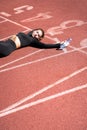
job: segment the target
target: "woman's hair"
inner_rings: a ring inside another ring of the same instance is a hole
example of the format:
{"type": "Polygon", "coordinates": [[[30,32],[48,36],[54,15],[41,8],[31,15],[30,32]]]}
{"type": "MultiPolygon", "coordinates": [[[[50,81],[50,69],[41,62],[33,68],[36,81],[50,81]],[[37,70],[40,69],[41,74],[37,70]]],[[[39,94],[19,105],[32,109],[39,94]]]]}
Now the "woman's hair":
{"type": "Polygon", "coordinates": [[[33,29],[32,32],[37,30],[41,30],[42,31],[42,35],[41,38],[45,38],[44,37],[45,34],[43,29],[41,28],[35,28],[37,29],[33,29]]]}

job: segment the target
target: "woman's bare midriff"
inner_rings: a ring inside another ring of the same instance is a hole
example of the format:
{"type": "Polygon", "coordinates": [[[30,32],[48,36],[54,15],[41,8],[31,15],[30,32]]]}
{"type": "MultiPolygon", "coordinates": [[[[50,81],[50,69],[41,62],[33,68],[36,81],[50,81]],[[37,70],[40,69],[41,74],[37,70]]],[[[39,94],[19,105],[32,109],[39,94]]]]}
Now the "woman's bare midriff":
{"type": "Polygon", "coordinates": [[[17,37],[19,36],[13,35],[13,36],[9,38],[13,41],[14,41],[14,42],[16,46],[16,48],[20,48],[21,47],[21,43],[19,38],[17,37]]]}

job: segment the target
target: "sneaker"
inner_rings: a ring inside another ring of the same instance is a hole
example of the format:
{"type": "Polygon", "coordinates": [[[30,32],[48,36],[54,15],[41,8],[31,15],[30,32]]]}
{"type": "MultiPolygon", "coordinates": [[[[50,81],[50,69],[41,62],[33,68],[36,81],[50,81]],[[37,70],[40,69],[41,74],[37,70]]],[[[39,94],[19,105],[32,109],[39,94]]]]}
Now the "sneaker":
{"type": "Polygon", "coordinates": [[[69,45],[72,40],[70,37],[69,39],[65,40],[66,41],[61,44],[59,49],[63,49],[69,45]]]}

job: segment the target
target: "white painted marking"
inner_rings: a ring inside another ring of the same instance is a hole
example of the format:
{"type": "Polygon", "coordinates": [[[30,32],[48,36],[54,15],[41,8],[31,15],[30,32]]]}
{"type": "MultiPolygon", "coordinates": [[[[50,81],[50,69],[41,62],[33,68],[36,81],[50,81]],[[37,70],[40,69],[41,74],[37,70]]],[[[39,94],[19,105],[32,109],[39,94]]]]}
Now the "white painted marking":
{"type": "Polygon", "coordinates": [[[57,93],[53,95],[47,97],[34,101],[30,103],[28,103],[26,104],[11,110],[4,112],[0,114],[0,117],[3,117],[10,114],[17,112],[30,107],[40,104],[53,99],[66,95],[71,94],[69,93],[73,93],[80,90],[87,88],[87,84],[83,84],[85,85],[79,86],[68,90],[62,91],[64,92],[57,93]]]}
{"type": "Polygon", "coordinates": [[[31,29],[27,27],[16,22],[8,19],[1,16],[0,15],[1,18],[6,20],[9,21],[9,22],[21,27],[28,30],[32,30],[31,29]]]}
{"type": "Polygon", "coordinates": [[[80,46],[82,46],[87,47],[87,38],[85,39],[84,39],[80,42],[80,46]]]}
{"type": "Polygon", "coordinates": [[[52,27],[48,29],[46,34],[50,34],[52,36],[64,33],[64,30],[77,27],[82,26],[86,24],[87,24],[87,22],[86,22],[79,20],[70,20],[62,22],[59,26],[52,27]]]}
{"type": "Polygon", "coordinates": [[[38,91],[33,94],[28,96],[21,100],[6,108],[0,111],[0,113],[5,112],[16,107],[29,100],[37,96],[50,89],[63,82],[70,79],[71,78],[80,73],[86,70],[87,68],[87,67],[85,67],[83,68],[78,70],[63,78],[57,81],[50,85],[49,85],[42,89],[38,91]]]}
{"type": "Polygon", "coordinates": [[[0,24],[7,21],[7,19],[1,16],[0,17],[1,19],[0,24]]]}
{"type": "Polygon", "coordinates": [[[27,18],[27,19],[20,21],[23,22],[30,22],[40,20],[48,19],[52,18],[52,16],[48,14],[51,12],[46,12],[44,13],[38,13],[35,17],[27,18]]]}
{"type": "Polygon", "coordinates": [[[67,53],[67,49],[65,48],[63,49],[64,53],[67,53]]]}
{"type": "Polygon", "coordinates": [[[19,61],[26,58],[31,56],[42,51],[43,50],[39,50],[37,51],[36,51],[27,55],[24,56],[20,58],[13,61],[12,61],[0,66],[0,69],[7,66],[19,61]]]}
{"type": "MultiPolygon", "coordinates": [[[[8,68],[0,70],[0,73],[8,71],[22,67],[28,65],[39,62],[53,58],[59,56],[66,54],[65,53],[64,52],[62,53],[53,55],[46,57],[35,60],[30,62],[26,62],[26,63],[15,66],[8,68]]],[[[80,52],[81,47],[80,49],[78,48],[73,47],[74,49],[66,52],[67,55],[69,53],[75,52],[73,51],[78,51],[79,50],[80,52]]],[[[83,46],[82,48],[84,48],[83,46]]],[[[87,54],[86,52],[85,54],[87,54]]],[[[84,51],[83,52],[84,54],[84,51]]],[[[4,65],[3,64],[3,66],[4,66],[4,65]]]]}
{"type": "Polygon", "coordinates": [[[81,49],[87,48],[87,46],[84,46],[80,48],[77,48],[73,46],[69,45],[69,47],[82,53],[87,55],[87,52],[81,49]]]}
{"type": "Polygon", "coordinates": [[[4,21],[0,21],[0,25],[1,24],[7,21],[8,20],[2,20],[4,21]]]}
{"type": "Polygon", "coordinates": [[[25,5],[23,6],[19,6],[21,7],[14,8],[15,14],[19,14],[24,12],[26,10],[31,10],[35,7],[29,5],[25,5]]]}
{"type": "MultiPolygon", "coordinates": [[[[18,65],[8,68],[0,70],[0,73],[8,71],[22,67],[28,65],[39,62],[53,58],[59,56],[66,54],[64,52],[62,53],[53,55],[42,58],[29,62],[27,62],[23,64],[18,65]]],[[[76,51],[74,50],[72,50],[70,51],[66,52],[69,53],[76,51]]]]}
{"type": "MultiPolygon", "coordinates": [[[[72,90],[66,90],[66,91],[69,91],[63,94],[63,91],[62,94],[59,93],[59,94],[57,94],[53,96],[54,95],[38,100],[37,101],[30,103],[30,105],[29,104],[26,104],[27,106],[24,107],[24,108],[23,107],[20,109],[20,106],[18,110],[17,109],[13,109],[14,110],[8,111],[8,113],[2,113],[2,115],[0,114],[1,117],[12,113],[16,111],[19,111],[19,110],[27,108],[28,107],[44,102],[44,101],[47,101],[55,98],[58,97],[58,95],[61,95],[61,96],[65,94],[67,94],[70,93],[71,91],[74,92],[74,90],[76,91],[84,88],[87,88],[87,84],[85,84],[85,85],[81,86],[80,87],[77,87],[77,89],[76,88],[72,90]],[[14,111],[12,112],[12,111],[14,111]],[[46,99],[47,98],[47,99],[46,99]]],[[[23,26],[23,25],[19,24],[17,22],[14,22],[14,21],[8,20],[10,22],[19,26],[20,26],[27,29],[27,30],[32,30],[25,26],[23,26]]],[[[78,50],[79,51],[80,50],[74,47],[74,50],[73,51],[78,50]]],[[[87,67],[84,68],[87,69],[87,67]]],[[[40,61],[39,59],[38,61],[40,61]]],[[[72,75],[70,77],[72,77],[72,75]]],[[[36,63],[36,62],[33,62],[36,63]]],[[[66,81],[66,78],[65,78],[66,81]]],[[[6,20],[7,20],[7,19],[6,20]]],[[[81,51],[80,51],[81,52],[81,51]]],[[[68,77],[69,78],[69,77],[68,77]]]]}
{"type": "Polygon", "coordinates": [[[0,14],[4,16],[9,17],[12,15],[10,14],[9,14],[6,12],[0,12],[0,14]]]}

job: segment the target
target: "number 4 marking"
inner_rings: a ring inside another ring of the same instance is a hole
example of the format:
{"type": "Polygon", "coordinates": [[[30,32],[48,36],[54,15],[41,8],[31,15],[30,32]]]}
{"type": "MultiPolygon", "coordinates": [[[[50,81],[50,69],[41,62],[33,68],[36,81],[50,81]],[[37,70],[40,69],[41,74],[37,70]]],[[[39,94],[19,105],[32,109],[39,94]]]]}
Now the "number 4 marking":
{"type": "Polygon", "coordinates": [[[37,16],[23,20],[20,22],[28,22],[35,21],[39,20],[48,19],[52,17],[52,16],[48,14],[51,12],[47,12],[45,13],[41,13],[37,14],[37,16]]]}
{"type": "Polygon", "coordinates": [[[19,14],[23,12],[25,11],[23,10],[32,10],[33,8],[33,6],[25,5],[20,7],[14,8],[15,14],[19,14]]]}

